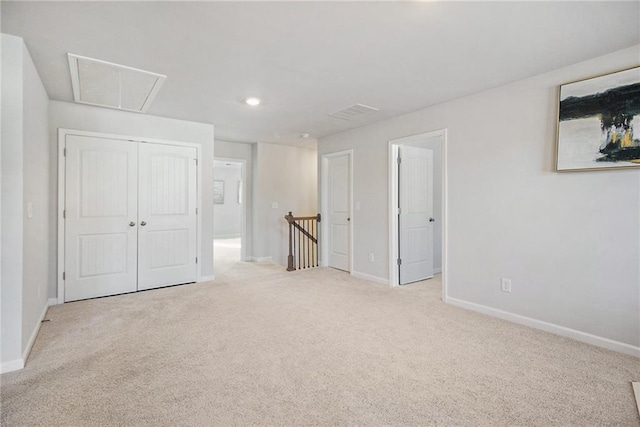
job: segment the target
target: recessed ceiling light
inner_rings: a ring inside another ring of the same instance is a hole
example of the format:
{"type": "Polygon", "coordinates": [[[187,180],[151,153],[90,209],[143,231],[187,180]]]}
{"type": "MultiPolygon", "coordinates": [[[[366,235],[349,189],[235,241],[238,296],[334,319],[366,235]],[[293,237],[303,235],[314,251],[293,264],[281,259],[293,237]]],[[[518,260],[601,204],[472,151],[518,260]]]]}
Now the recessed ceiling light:
{"type": "Polygon", "coordinates": [[[247,105],[254,106],[260,105],[261,101],[259,98],[253,97],[249,97],[244,100],[244,101],[247,105]]]}

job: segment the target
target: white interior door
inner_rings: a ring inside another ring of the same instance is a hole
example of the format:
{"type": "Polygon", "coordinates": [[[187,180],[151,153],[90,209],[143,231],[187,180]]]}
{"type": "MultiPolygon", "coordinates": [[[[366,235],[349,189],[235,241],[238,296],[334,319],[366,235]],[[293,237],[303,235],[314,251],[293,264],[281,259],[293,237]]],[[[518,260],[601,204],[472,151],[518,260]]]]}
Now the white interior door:
{"type": "Polygon", "coordinates": [[[139,216],[138,289],[142,290],[183,283],[195,282],[197,277],[196,267],[197,223],[196,210],[197,206],[196,163],[197,154],[195,148],[147,143],[139,143],[139,184],[138,207],[139,216]]]}
{"type": "Polygon", "coordinates": [[[111,139],[69,135],[66,139],[66,157],[65,178],[66,182],[65,203],[66,216],[65,223],[65,301],[70,301],[135,291],[137,274],[137,149],[136,143],[111,139]]]}
{"type": "Polygon", "coordinates": [[[401,159],[399,166],[399,248],[399,284],[405,284],[429,278],[434,275],[433,246],[433,151],[429,149],[407,146],[399,146],[399,155],[401,159]]]}
{"type": "Polygon", "coordinates": [[[327,220],[328,226],[328,266],[346,271],[350,271],[350,202],[351,198],[350,191],[350,154],[345,154],[340,156],[328,158],[327,175],[327,208],[328,216],[327,220]]]}

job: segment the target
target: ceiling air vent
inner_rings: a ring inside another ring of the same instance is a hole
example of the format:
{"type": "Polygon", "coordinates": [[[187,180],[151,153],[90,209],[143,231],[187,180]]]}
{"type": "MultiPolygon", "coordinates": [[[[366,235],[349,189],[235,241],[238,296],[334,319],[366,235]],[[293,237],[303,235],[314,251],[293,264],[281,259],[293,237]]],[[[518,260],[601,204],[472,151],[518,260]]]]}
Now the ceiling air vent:
{"type": "Polygon", "coordinates": [[[329,114],[329,116],[340,119],[345,120],[349,120],[371,112],[379,111],[379,109],[369,106],[361,104],[355,104],[351,106],[333,113],[329,114]]]}
{"type": "Polygon", "coordinates": [[[69,53],[68,57],[75,103],[80,103],[137,112],[146,112],[167,76],[104,61],[80,56],[69,53]]]}

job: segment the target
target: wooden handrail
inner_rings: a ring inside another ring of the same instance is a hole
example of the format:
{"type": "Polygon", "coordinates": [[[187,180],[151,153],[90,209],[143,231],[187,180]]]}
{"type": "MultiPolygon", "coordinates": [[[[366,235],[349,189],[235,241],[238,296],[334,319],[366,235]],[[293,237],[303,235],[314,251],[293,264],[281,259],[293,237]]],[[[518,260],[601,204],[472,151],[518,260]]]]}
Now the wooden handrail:
{"type": "Polygon", "coordinates": [[[298,269],[318,266],[318,224],[321,220],[321,215],[294,217],[291,211],[284,217],[289,224],[289,250],[287,271],[292,271],[297,269],[296,264],[298,269]],[[297,264],[295,257],[296,247],[298,254],[297,264]],[[296,231],[298,232],[296,237],[296,231]]]}
{"type": "Polygon", "coordinates": [[[294,217],[292,216],[290,211],[289,215],[285,215],[285,219],[286,219],[290,222],[296,220],[314,220],[321,221],[321,216],[322,215],[318,214],[314,216],[294,217]]]}

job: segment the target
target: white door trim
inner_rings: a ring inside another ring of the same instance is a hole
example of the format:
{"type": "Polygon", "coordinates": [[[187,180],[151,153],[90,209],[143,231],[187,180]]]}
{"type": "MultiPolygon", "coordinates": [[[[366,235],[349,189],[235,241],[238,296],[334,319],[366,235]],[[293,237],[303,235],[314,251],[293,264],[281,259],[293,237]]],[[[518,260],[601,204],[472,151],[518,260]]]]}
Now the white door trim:
{"type": "MultiPolygon", "coordinates": [[[[246,159],[214,156],[214,161],[219,161],[236,163],[240,163],[241,165],[242,194],[242,211],[241,234],[241,261],[249,261],[247,254],[246,236],[247,224],[247,200],[248,184],[246,178],[246,159]]],[[[214,276],[215,274],[215,253],[214,255],[214,276]]],[[[215,178],[215,167],[214,169],[214,180],[215,178]]],[[[214,231],[214,238],[215,236],[215,229],[214,231]]]]}
{"type": "Polygon", "coordinates": [[[398,166],[397,162],[398,154],[398,146],[416,139],[438,136],[442,136],[442,220],[441,224],[442,230],[442,298],[445,303],[447,299],[448,257],[447,243],[448,227],[447,213],[448,209],[447,163],[447,128],[435,131],[417,134],[388,141],[389,163],[389,206],[389,286],[399,286],[397,261],[398,255],[398,221],[397,217],[398,193],[398,166]]]}
{"type": "Polygon", "coordinates": [[[71,135],[122,140],[133,142],[142,142],[169,145],[191,147],[196,149],[198,162],[196,182],[197,188],[197,207],[198,211],[196,228],[197,242],[196,252],[198,259],[196,266],[197,281],[201,280],[201,272],[202,256],[201,251],[202,239],[201,235],[202,225],[202,153],[201,145],[193,143],[123,135],[59,128],[58,133],[58,226],[57,244],[58,252],[57,260],[58,264],[57,273],[57,298],[58,304],[64,304],[64,280],[63,276],[65,268],[65,223],[64,219],[66,184],[65,178],[66,164],[65,152],[67,135],[71,135]]]}
{"type": "Polygon", "coordinates": [[[319,261],[321,266],[328,266],[328,245],[324,243],[328,241],[328,227],[324,226],[323,222],[328,218],[328,201],[327,197],[328,179],[328,162],[330,158],[340,157],[345,155],[349,155],[349,208],[350,212],[349,239],[349,273],[353,273],[353,240],[354,221],[353,198],[353,149],[324,154],[321,158],[321,169],[322,175],[320,191],[321,210],[321,220],[320,225],[321,229],[320,250],[319,254],[321,259],[319,261]]]}

